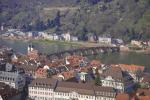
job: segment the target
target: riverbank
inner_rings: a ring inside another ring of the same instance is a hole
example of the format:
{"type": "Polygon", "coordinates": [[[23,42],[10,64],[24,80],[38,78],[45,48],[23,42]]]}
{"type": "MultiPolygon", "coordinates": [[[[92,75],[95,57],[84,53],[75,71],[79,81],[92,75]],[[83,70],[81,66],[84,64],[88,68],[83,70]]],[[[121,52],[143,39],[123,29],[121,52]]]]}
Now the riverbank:
{"type": "Polygon", "coordinates": [[[36,39],[24,38],[8,37],[2,37],[1,35],[1,39],[6,40],[15,41],[19,41],[31,43],[46,44],[44,45],[48,44],[52,44],[65,45],[69,45],[79,47],[83,47],[84,45],[78,42],[72,42],[62,41],[54,40],[56,41],[52,40],[49,40],[40,38],[36,39]]]}
{"type": "Polygon", "coordinates": [[[124,52],[131,53],[129,52],[134,53],[139,53],[146,54],[150,54],[150,47],[146,48],[147,49],[135,50],[131,49],[127,46],[120,46],[120,52],[124,52]]]}
{"type": "MultiPolygon", "coordinates": [[[[74,48],[87,47],[96,47],[101,46],[105,46],[107,45],[103,45],[99,43],[95,43],[82,41],[72,42],[74,41],[69,41],[55,40],[49,40],[41,38],[34,39],[24,38],[9,37],[1,37],[2,39],[7,40],[17,41],[21,41],[29,43],[38,44],[45,45],[45,46],[49,44],[53,44],[65,46],[71,46],[72,48],[76,47],[74,48]]],[[[120,46],[120,52],[133,52],[137,53],[150,54],[150,47],[149,47],[146,49],[137,50],[129,49],[129,47],[127,46],[120,46]]]]}
{"type": "Polygon", "coordinates": [[[46,44],[44,45],[48,44],[52,44],[65,45],[69,45],[77,47],[91,47],[106,46],[112,46],[110,45],[109,45],[97,43],[85,41],[75,41],[77,42],[70,41],[56,40],[51,40],[40,38],[33,38],[35,39],[31,38],[29,38],[21,37],[23,38],[19,37],[21,38],[17,37],[0,37],[5,40],[20,41],[32,43],[35,43],[46,44]]]}

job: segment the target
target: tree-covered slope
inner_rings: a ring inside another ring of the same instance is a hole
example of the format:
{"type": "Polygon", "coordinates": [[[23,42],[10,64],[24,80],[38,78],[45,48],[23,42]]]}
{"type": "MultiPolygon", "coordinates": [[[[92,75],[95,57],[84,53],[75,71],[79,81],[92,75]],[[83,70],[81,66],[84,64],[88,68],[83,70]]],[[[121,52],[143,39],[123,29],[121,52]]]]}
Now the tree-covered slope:
{"type": "Polygon", "coordinates": [[[149,30],[150,22],[150,1],[148,0],[1,0],[0,3],[0,23],[6,25],[4,26],[9,26],[21,28],[27,31],[30,30],[37,30],[41,31],[42,30],[50,32],[60,32],[58,33],[64,32],[69,30],[73,34],[84,37],[85,34],[95,33],[99,35],[105,34],[109,35],[113,37],[118,37],[122,38],[126,40],[135,39],[150,39],[150,28],[149,30]],[[44,10],[48,8],[51,10],[44,10]]]}

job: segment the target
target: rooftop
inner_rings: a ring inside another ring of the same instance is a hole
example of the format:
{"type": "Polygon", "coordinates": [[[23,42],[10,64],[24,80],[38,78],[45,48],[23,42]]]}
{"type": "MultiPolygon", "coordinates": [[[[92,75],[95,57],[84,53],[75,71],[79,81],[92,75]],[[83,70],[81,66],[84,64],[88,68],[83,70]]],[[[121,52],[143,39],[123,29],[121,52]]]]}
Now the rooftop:
{"type": "Polygon", "coordinates": [[[116,100],[129,100],[129,95],[125,93],[118,93],[116,97],[116,100]]]}
{"type": "Polygon", "coordinates": [[[150,90],[148,89],[138,89],[137,92],[138,95],[141,96],[150,96],[150,90]]]}
{"type": "Polygon", "coordinates": [[[0,82],[0,95],[2,96],[3,100],[7,100],[12,97],[18,95],[19,92],[15,89],[10,87],[10,86],[5,84],[5,83],[0,82]]]}
{"type": "Polygon", "coordinates": [[[58,84],[55,90],[57,92],[66,92],[70,93],[71,92],[75,92],[80,94],[89,95],[94,95],[92,96],[97,95],[98,96],[102,94],[98,94],[104,92],[106,93],[101,95],[109,96],[107,94],[107,93],[111,93],[109,92],[114,93],[116,92],[112,89],[114,88],[108,87],[95,86],[89,83],[82,83],[68,82],[58,82],[58,84]],[[96,95],[95,93],[96,91],[96,95]]]}
{"type": "Polygon", "coordinates": [[[109,67],[108,69],[103,72],[104,77],[106,77],[110,76],[117,81],[123,81],[123,74],[121,68],[117,67],[109,67]]]}
{"type": "Polygon", "coordinates": [[[141,100],[150,100],[150,96],[139,96],[138,99],[141,100]]]}
{"type": "Polygon", "coordinates": [[[92,60],[90,63],[90,65],[94,66],[97,65],[95,66],[101,65],[101,62],[97,60],[92,60]]]}
{"type": "Polygon", "coordinates": [[[80,94],[94,95],[94,93],[93,89],[90,84],[86,84],[71,82],[58,82],[58,84],[55,90],[57,92],[70,92],[68,93],[72,92],[76,92],[80,94]]]}
{"type": "Polygon", "coordinates": [[[145,67],[143,66],[136,65],[130,64],[132,65],[123,64],[113,65],[113,64],[110,66],[115,67],[119,67],[123,70],[134,71],[141,69],[140,70],[144,71],[145,67]]]}
{"type": "Polygon", "coordinates": [[[143,83],[147,82],[150,82],[150,74],[149,73],[145,73],[142,78],[141,82],[145,82],[143,83]]]}
{"type": "Polygon", "coordinates": [[[57,80],[50,78],[35,78],[37,79],[33,80],[29,86],[30,87],[42,87],[45,88],[43,87],[47,88],[50,87],[48,88],[54,89],[56,85],[57,80]]]}

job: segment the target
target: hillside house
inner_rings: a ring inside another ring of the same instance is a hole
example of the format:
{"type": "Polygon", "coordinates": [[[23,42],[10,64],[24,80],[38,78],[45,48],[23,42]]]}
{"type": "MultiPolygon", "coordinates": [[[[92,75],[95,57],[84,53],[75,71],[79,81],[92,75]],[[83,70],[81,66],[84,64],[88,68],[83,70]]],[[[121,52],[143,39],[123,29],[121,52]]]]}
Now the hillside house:
{"type": "Polygon", "coordinates": [[[70,32],[66,32],[68,33],[62,34],[62,38],[63,37],[65,41],[71,41],[71,37],[70,32]]]}
{"type": "Polygon", "coordinates": [[[78,41],[78,37],[74,36],[71,36],[71,41],[75,41],[74,42],[78,41]]]}
{"type": "Polygon", "coordinates": [[[112,39],[108,37],[98,37],[98,42],[102,44],[111,45],[112,39]]]}

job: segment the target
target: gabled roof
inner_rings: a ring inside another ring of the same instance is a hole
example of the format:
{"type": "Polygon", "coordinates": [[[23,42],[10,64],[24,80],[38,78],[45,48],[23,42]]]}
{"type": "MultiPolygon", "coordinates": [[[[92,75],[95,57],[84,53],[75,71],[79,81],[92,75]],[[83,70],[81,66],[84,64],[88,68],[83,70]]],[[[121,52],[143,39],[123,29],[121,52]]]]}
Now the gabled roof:
{"type": "Polygon", "coordinates": [[[93,89],[90,84],[77,83],[73,82],[58,82],[58,84],[55,90],[57,92],[68,92],[66,93],[70,92],[68,93],[72,92],[75,92],[80,94],[89,95],[93,95],[94,97],[94,93],[93,89]]]}
{"type": "Polygon", "coordinates": [[[150,96],[139,96],[138,99],[141,100],[150,100],[150,96]]]}
{"type": "Polygon", "coordinates": [[[97,60],[92,60],[90,63],[91,66],[95,66],[96,64],[96,66],[101,65],[101,62],[97,60]]]}
{"type": "Polygon", "coordinates": [[[29,86],[30,87],[35,87],[48,88],[54,89],[56,85],[57,81],[57,80],[50,78],[35,78],[37,79],[33,80],[29,86]]]}
{"type": "Polygon", "coordinates": [[[123,81],[123,74],[121,68],[117,67],[110,67],[103,72],[103,76],[106,77],[110,76],[116,81],[123,81]]]}
{"type": "Polygon", "coordinates": [[[123,70],[134,71],[141,69],[140,70],[144,71],[145,67],[143,66],[136,65],[130,64],[132,65],[122,64],[112,65],[114,64],[110,65],[113,67],[119,67],[123,70]]]}
{"type": "Polygon", "coordinates": [[[23,64],[19,65],[16,65],[17,68],[21,68],[25,70],[23,71],[29,72],[27,71],[31,71],[35,72],[37,70],[37,66],[32,65],[34,66],[23,64]]]}
{"type": "MultiPolygon", "coordinates": [[[[67,92],[68,93],[75,92],[79,94],[88,95],[96,96],[94,95],[99,96],[100,94],[98,93],[105,93],[101,95],[104,96],[108,96],[108,93],[114,93],[115,95],[115,90],[114,92],[113,88],[109,87],[95,86],[89,83],[82,83],[68,82],[58,82],[58,84],[55,90],[57,92],[67,92]]],[[[113,97],[116,95],[112,96],[113,97]]]]}

